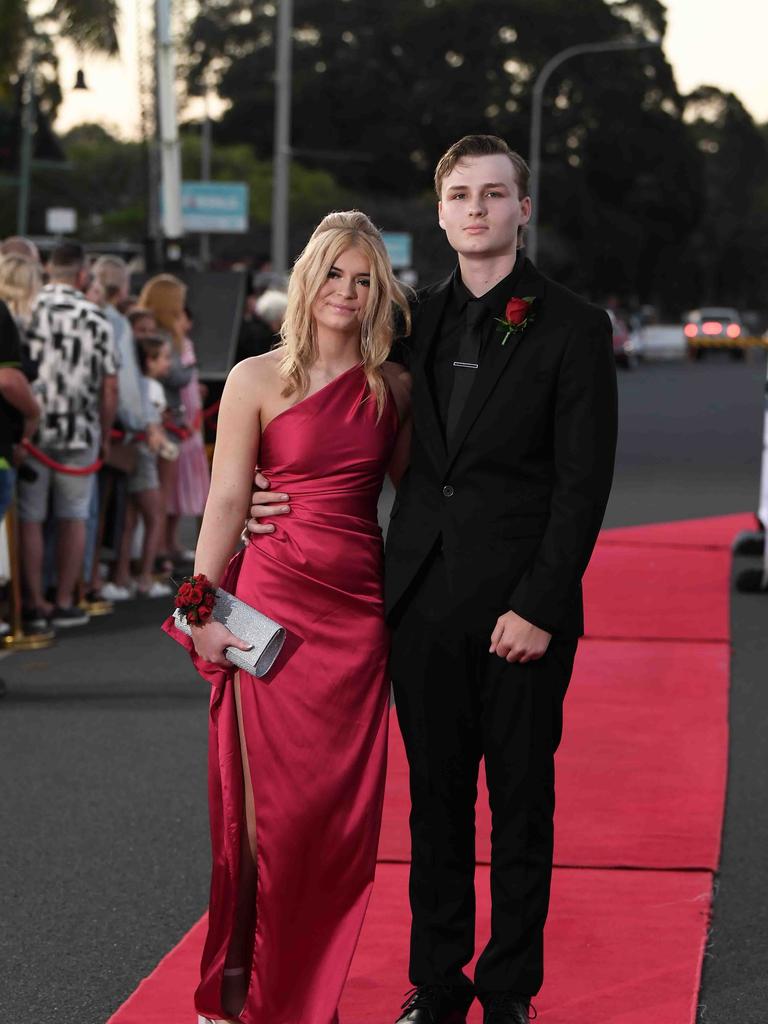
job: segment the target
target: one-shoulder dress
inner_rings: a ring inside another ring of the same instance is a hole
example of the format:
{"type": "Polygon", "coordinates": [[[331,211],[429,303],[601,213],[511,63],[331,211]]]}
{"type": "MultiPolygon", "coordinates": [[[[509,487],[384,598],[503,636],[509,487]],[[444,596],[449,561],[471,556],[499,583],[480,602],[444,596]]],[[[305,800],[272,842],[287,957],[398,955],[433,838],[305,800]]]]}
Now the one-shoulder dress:
{"type": "MultiPolygon", "coordinates": [[[[388,632],[383,615],[381,532],[377,521],[377,501],[397,433],[398,417],[390,394],[380,419],[362,367],[357,365],[274,418],[262,432],[259,462],[273,489],[290,495],[290,513],[274,518],[275,533],[255,536],[232,560],[220,585],[285,626],[289,637],[271,673],[262,679],[240,672],[242,715],[255,806],[258,874],[252,963],[246,1002],[239,1019],[244,1024],[333,1024],[373,884],[384,788],[388,716],[388,632]]],[[[222,979],[238,898],[240,846],[246,842],[243,774],[232,674],[201,661],[191,649],[196,668],[212,685],[209,725],[209,800],[213,861],[208,930],[194,1004],[199,1015],[225,1017],[221,1004],[222,979]]],[[[190,641],[167,621],[163,628],[190,650],[190,641]]]]}

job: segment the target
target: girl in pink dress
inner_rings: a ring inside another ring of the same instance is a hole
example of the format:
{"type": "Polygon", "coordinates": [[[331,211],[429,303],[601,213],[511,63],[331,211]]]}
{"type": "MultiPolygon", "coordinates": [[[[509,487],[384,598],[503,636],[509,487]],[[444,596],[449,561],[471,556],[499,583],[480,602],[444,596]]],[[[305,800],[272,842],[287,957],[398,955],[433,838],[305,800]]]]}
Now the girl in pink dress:
{"type": "Polygon", "coordinates": [[[392,341],[395,306],[409,319],[407,302],[393,275],[380,235],[365,215],[356,212],[329,214],[316,230],[293,270],[281,348],[238,363],[230,373],[221,401],[211,485],[196,552],[195,569],[283,625],[289,634],[282,654],[264,679],[233,671],[223,652],[228,645],[245,647],[218,621],[195,627],[190,641],[167,621],[164,628],[191,651],[196,668],[212,684],[209,731],[209,793],[213,863],[208,930],[195,1002],[199,1020],[248,1024],[338,1024],[337,1009],[372,888],[383,800],[388,716],[388,631],[383,618],[381,534],[376,505],[386,470],[398,480],[408,447],[409,379],[399,366],[385,362],[392,341]],[[291,514],[274,515],[272,532],[253,536],[231,561],[241,533],[257,464],[276,490],[291,496],[291,514]]]}
{"type": "MultiPolygon", "coordinates": [[[[190,381],[179,390],[186,425],[192,435],[181,441],[177,471],[173,486],[169,491],[167,505],[168,520],[166,548],[172,557],[182,554],[177,538],[178,520],[183,516],[199,518],[203,514],[210,484],[210,473],[203,435],[201,386],[197,372],[194,368],[190,381]]],[[[197,362],[194,345],[185,331],[181,354],[181,366],[195,367],[197,362]]],[[[185,312],[187,330],[191,325],[188,314],[185,312]]]]}

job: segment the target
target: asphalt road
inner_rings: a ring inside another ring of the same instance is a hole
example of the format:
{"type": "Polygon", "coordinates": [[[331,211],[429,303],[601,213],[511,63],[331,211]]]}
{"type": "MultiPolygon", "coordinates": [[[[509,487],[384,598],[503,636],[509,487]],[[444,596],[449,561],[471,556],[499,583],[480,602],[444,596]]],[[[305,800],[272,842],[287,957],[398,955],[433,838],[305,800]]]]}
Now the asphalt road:
{"type": "MultiPolygon", "coordinates": [[[[9,692],[0,704],[0,818],[4,826],[0,852],[0,1024],[102,1024],[201,913],[207,900],[208,870],[205,758],[207,690],[158,629],[164,603],[146,601],[121,607],[115,615],[71,632],[50,650],[9,656],[0,665],[9,692]]],[[[712,360],[704,364],[654,364],[620,375],[621,432],[616,481],[605,525],[626,525],[750,510],[757,504],[765,365],[756,359],[744,365],[712,360]]],[[[766,1018],[765,950],[768,939],[768,912],[763,895],[768,822],[762,729],[768,718],[766,597],[739,597],[735,600],[731,772],[724,854],[702,998],[704,1024],[761,1024],[766,1018]]]]}

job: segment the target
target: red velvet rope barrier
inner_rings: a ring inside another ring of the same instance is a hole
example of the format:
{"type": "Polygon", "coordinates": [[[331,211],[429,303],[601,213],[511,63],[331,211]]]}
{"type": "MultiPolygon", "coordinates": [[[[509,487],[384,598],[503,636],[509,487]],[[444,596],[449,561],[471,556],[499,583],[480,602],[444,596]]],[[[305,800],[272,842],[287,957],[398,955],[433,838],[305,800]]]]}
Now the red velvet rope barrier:
{"type": "MultiPolygon", "coordinates": [[[[60,463],[46,455],[29,441],[25,439],[21,443],[27,453],[48,468],[55,471],[74,476],[87,476],[99,471],[102,467],[103,461],[99,459],[90,465],[83,467],[76,467],[60,463]]],[[[191,429],[184,427],[166,426],[166,430],[183,440],[188,439],[201,428],[204,419],[208,420],[214,417],[218,412],[220,403],[218,401],[207,409],[198,411],[191,429]]],[[[124,432],[117,430],[111,430],[110,438],[117,440],[125,436],[124,432]]],[[[132,434],[132,441],[141,441],[146,439],[146,434],[142,433],[132,434]]]]}
{"type": "Polygon", "coordinates": [[[77,467],[62,464],[52,459],[33,445],[31,442],[25,439],[21,443],[27,453],[47,467],[55,471],[74,476],[83,476],[90,475],[98,471],[102,467],[103,463],[100,459],[90,465],[82,467],[77,467]]]}

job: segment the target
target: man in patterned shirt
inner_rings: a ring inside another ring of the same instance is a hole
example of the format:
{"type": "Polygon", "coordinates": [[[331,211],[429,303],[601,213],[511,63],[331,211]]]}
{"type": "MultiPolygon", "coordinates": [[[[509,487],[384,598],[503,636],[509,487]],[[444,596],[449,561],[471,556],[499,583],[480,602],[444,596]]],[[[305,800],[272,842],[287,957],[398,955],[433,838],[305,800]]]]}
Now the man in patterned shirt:
{"type": "MultiPolygon", "coordinates": [[[[34,443],[51,461],[74,469],[88,467],[107,454],[117,401],[117,370],[112,329],[104,315],[82,292],[88,281],[84,250],[78,242],[65,242],[53,249],[48,267],[50,282],[39,293],[25,341],[30,361],[38,368],[33,388],[43,409],[34,443]]],[[[49,618],[56,628],[83,624],[89,617],[74,605],[75,590],[82,571],[86,526],[95,474],[78,475],[54,470],[36,460],[30,461],[37,479],[19,483],[18,504],[26,623],[37,628],[49,618]],[[45,601],[43,591],[43,527],[50,504],[57,529],[56,595],[54,608],[45,601]]]]}

